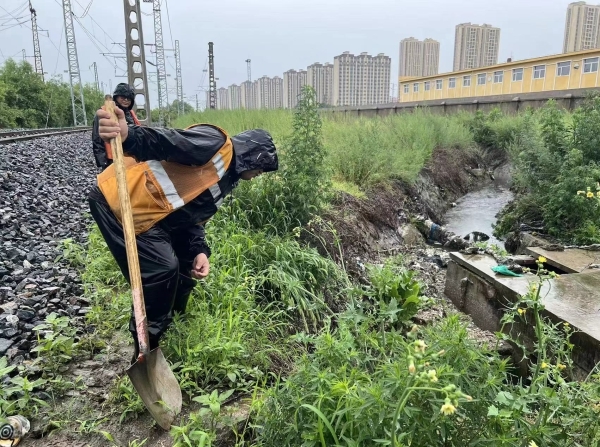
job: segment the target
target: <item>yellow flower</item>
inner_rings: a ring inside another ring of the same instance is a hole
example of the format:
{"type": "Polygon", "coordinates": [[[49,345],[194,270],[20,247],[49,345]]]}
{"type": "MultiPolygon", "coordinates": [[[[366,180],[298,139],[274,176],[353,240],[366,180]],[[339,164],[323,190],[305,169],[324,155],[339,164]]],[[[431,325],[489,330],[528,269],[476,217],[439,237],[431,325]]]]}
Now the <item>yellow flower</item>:
{"type": "Polygon", "coordinates": [[[414,342],[415,348],[415,352],[419,352],[424,353],[427,346],[423,340],[418,340],[414,342]]]}
{"type": "Polygon", "coordinates": [[[570,328],[570,324],[568,322],[564,322],[566,323],[563,323],[563,325],[565,329],[569,329],[570,328]]]}
{"type": "Polygon", "coordinates": [[[587,192],[586,196],[588,197],[586,198],[593,198],[594,196],[594,194],[590,191],[591,192],[587,192]]]}
{"type": "Polygon", "coordinates": [[[542,362],[541,367],[542,369],[546,369],[549,365],[545,362],[542,362]]]}
{"type": "Polygon", "coordinates": [[[527,446],[530,447],[538,447],[538,446],[534,441],[530,441],[529,445],[527,446]]]}
{"type": "Polygon", "coordinates": [[[558,362],[557,367],[559,370],[563,370],[566,369],[566,365],[562,364],[563,363],[559,363],[558,362]]]}
{"type": "Polygon", "coordinates": [[[446,399],[445,404],[441,406],[440,412],[445,415],[447,416],[451,415],[456,412],[456,407],[451,403],[449,399],[446,399]]]}
{"type": "Polygon", "coordinates": [[[546,263],[547,261],[547,259],[545,257],[541,256],[539,256],[538,261],[540,263],[546,263]]]}
{"type": "Polygon", "coordinates": [[[516,311],[521,315],[522,315],[526,313],[526,310],[522,308],[520,308],[516,311]]]}
{"type": "Polygon", "coordinates": [[[431,382],[438,382],[438,379],[436,374],[436,370],[434,369],[428,371],[427,375],[429,378],[431,382]]]}
{"type": "Polygon", "coordinates": [[[413,360],[411,358],[408,369],[410,374],[415,374],[416,370],[416,368],[413,360]]]}

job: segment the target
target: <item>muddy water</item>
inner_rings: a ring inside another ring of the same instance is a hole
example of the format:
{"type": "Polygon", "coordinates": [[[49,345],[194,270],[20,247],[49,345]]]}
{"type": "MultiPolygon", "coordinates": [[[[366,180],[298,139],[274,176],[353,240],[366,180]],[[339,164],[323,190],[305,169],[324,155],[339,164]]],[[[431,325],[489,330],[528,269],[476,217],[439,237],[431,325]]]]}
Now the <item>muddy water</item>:
{"type": "Polygon", "coordinates": [[[503,247],[503,243],[491,235],[493,230],[492,226],[496,221],[496,215],[513,197],[506,182],[502,181],[497,181],[494,185],[490,185],[478,191],[467,194],[458,201],[456,207],[450,209],[445,216],[445,227],[446,229],[464,237],[473,231],[481,232],[490,236],[489,243],[494,243],[503,247]]]}

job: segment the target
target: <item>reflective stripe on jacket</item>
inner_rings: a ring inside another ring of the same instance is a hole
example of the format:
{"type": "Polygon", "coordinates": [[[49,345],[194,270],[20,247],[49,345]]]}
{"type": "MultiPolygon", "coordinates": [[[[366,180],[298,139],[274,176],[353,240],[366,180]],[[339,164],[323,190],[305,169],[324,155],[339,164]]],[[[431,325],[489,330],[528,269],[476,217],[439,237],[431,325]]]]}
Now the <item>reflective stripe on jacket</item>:
{"type": "MultiPolygon", "coordinates": [[[[202,124],[218,129],[225,137],[225,142],[210,160],[202,166],[191,166],[174,162],[151,160],[136,162],[132,157],[125,157],[126,175],[128,189],[133,213],[134,227],[137,235],[142,233],[173,212],[179,209],[207,190],[211,193],[214,203],[218,209],[223,201],[223,195],[219,184],[232,163],[233,157],[233,147],[231,139],[224,130],[212,125],[202,124]]],[[[121,223],[120,205],[118,195],[115,169],[114,164],[98,175],[98,185],[111,209],[121,223]]],[[[199,125],[189,126],[186,130],[199,125]]]]}

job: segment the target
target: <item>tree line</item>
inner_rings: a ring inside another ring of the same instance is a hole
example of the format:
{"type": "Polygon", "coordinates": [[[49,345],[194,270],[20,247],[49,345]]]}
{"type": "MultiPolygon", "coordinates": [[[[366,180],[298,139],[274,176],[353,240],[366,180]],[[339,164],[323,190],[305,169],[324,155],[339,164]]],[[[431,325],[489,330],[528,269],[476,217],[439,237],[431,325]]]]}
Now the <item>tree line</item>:
{"type": "MultiPolygon", "coordinates": [[[[60,76],[56,76],[49,80],[43,81],[33,68],[31,64],[25,61],[17,62],[9,58],[0,68],[0,129],[29,128],[64,127],[74,126],[73,115],[69,82],[65,82],[60,76]]],[[[94,84],[85,84],[83,90],[85,109],[88,125],[92,125],[94,114],[104,101],[104,93],[96,89],[94,84]]],[[[168,123],[177,116],[177,99],[165,109],[165,118],[168,123]]],[[[184,102],[184,113],[190,113],[195,109],[189,104],[184,102]]],[[[153,122],[158,122],[158,109],[153,109],[152,114],[153,122]]]]}

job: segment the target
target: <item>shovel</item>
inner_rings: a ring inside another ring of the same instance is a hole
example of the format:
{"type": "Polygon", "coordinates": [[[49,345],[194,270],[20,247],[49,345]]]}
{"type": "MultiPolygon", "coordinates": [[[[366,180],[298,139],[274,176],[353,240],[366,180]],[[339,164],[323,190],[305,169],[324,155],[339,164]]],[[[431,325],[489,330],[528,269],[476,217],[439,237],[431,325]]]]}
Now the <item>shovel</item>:
{"type": "MultiPolygon", "coordinates": [[[[139,342],[139,355],[135,363],[128,368],[127,373],[133,385],[143,401],[146,407],[161,428],[169,430],[176,415],[180,413],[182,405],[182,395],[180,387],[164,356],[159,347],[150,352],[148,330],[136,241],[130,198],[128,193],[122,147],[121,136],[119,135],[110,141],[112,149],[115,167],[126,249],[133,300],[133,304],[137,335],[139,342]]],[[[106,100],[104,105],[106,110],[111,114],[111,118],[117,123],[114,101],[106,100]]]]}

